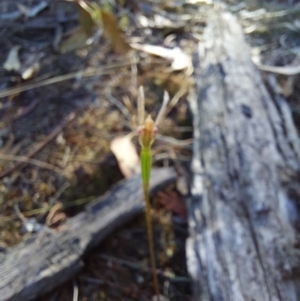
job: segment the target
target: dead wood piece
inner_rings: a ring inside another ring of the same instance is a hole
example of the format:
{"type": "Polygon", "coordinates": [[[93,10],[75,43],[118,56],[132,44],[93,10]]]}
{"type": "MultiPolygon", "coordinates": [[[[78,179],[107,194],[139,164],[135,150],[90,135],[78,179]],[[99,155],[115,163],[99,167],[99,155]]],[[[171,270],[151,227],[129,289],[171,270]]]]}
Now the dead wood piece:
{"type": "Polygon", "coordinates": [[[300,278],[299,225],[300,192],[299,173],[299,139],[292,121],[290,112],[285,101],[277,96],[273,101],[263,84],[259,73],[251,61],[250,52],[243,36],[242,30],[235,17],[228,13],[215,12],[207,26],[204,36],[195,53],[193,63],[194,67],[195,89],[189,100],[194,120],[194,130],[193,179],[189,209],[190,236],[187,242],[188,269],[193,280],[194,290],[194,300],[209,301],[300,301],[299,283],[300,278]]]}
{"type": "MultiPolygon", "coordinates": [[[[71,219],[64,225],[64,229],[60,232],[51,231],[49,228],[43,230],[35,236],[7,252],[4,255],[0,253],[0,301],[21,301],[31,300],[42,294],[48,292],[65,281],[69,279],[81,268],[81,259],[84,253],[100,243],[105,237],[119,226],[123,224],[135,216],[143,210],[144,206],[142,187],[139,174],[117,185],[105,195],[86,207],[85,211],[71,219]]],[[[176,177],[174,170],[165,168],[158,170],[154,170],[151,177],[150,188],[151,193],[175,181],[176,177]]]]}

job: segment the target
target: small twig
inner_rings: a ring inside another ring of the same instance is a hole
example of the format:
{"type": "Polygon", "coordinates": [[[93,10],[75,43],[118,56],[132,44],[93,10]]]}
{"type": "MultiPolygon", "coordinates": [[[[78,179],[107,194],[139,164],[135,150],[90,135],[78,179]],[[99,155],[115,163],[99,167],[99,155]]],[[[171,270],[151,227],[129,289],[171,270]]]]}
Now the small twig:
{"type": "Polygon", "coordinates": [[[123,102],[129,112],[133,115],[133,113],[135,109],[133,107],[132,103],[130,99],[127,95],[124,95],[123,98],[123,102]]]}
{"type": "Polygon", "coordinates": [[[77,283],[75,279],[73,279],[73,299],[71,300],[75,301],[79,301],[78,300],[79,291],[77,283]]]}
{"type": "MultiPolygon", "coordinates": [[[[159,154],[154,154],[153,157],[153,162],[156,163],[160,161],[166,160],[170,160],[170,159],[174,161],[173,155],[172,157],[169,153],[161,153],[159,154]]],[[[189,162],[190,160],[190,156],[178,155],[176,155],[176,162],[189,162]]]]}
{"type": "Polygon", "coordinates": [[[131,115],[126,106],[124,105],[117,99],[112,95],[112,88],[109,86],[108,86],[105,91],[105,95],[108,101],[110,101],[110,103],[116,106],[123,114],[129,121],[131,115]]]}
{"type": "Polygon", "coordinates": [[[277,66],[264,65],[258,64],[256,63],[257,68],[263,71],[279,74],[284,75],[296,75],[300,73],[300,65],[295,65],[277,66]]]}
{"type": "Polygon", "coordinates": [[[65,149],[64,155],[62,159],[62,164],[61,164],[63,168],[65,168],[69,160],[71,150],[69,146],[68,145],[65,149]]]}
{"type": "Polygon", "coordinates": [[[106,283],[103,281],[104,280],[89,277],[85,276],[81,277],[88,282],[91,283],[99,284],[102,285],[106,283]]]}
{"type": "MultiPolygon", "coordinates": [[[[70,202],[65,202],[62,209],[65,209],[69,207],[82,205],[86,204],[90,202],[97,197],[95,196],[89,196],[89,197],[78,199],[74,201],[70,202]]],[[[38,214],[44,214],[50,211],[52,207],[48,205],[45,207],[39,208],[27,211],[21,212],[21,213],[26,219],[26,216],[30,216],[38,214]]],[[[15,215],[11,215],[9,216],[0,216],[0,223],[3,222],[9,221],[15,218],[15,215]]]]}
{"type": "Polygon", "coordinates": [[[16,214],[18,217],[23,223],[26,222],[27,218],[25,217],[24,216],[21,212],[19,208],[18,203],[15,203],[14,205],[14,209],[16,214]]]}
{"type": "Polygon", "coordinates": [[[0,91],[0,98],[21,93],[22,92],[48,85],[56,83],[75,78],[79,77],[77,76],[84,77],[89,77],[97,75],[102,75],[107,74],[113,69],[130,65],[134,62],[129,62],[125,61],[127,62],[121,62],[113,64],[106,66],[102,66],[98,68],[94,69],[90,69],[79,71],[74,72],[67,74],[58,76],[38,82],[34,83],[26,84],[15,88],[7,89],[3,91],[0,91]]]}
{"type": "MultiPolygon", "coordinates": [[[[58,173],[61,173],[61,170],[53,165],[48,163],[43,162],[39,160],[33,159],[31,159],[26,156],[20,156],[5,154],[1,154],[0,152],[0,160],[17,161],[15,162],[31,164],[42,168],[52,170],[58,173]]],[[[1,173],[0,176],[1,178],[1,173]]]]}
{"type": "Polygon", "coordinates": [[[166,110],[165,114],[167,115],[170,111],[172,108],[176,106],[180,98],[187,93],[190,85],[190,83],[186,81],[177,92],[170,101],[167,109],[166,110]]]}
{"type": "Polygon", "coordinates": [[[163,141],[173,146],[177,147],[191,149],[191,147],[192,149],[193,139],[180,140],[175,138],[162,135],[158,134],[156,135],[157,139],[158,140],[163,141]]]}
{"type": "Polygon", "coordinates": [[[70,187],[70,183],[66,182],[61,186],[60,186],[52,197],[50,197],[49,202],[50,205],[54,204],[61,195],[66,189],[70,187]]]}
{"type": "Polygon", "coordinates": [[[101,285],[105,285],[110,287],[114,289],[115,290],[120,290],[121,292],[125,292],[129,291],[126,289],[129,287],[125,286],[127,285],[123,286],[108,280],[107,279],[105,280],[94,278],[83,276],[82,278],[87,281],[87,282],[101,285]]]}
{"type": "Polygon", "coordinates": [[[21,109],[21,111],[18,111],[16,115],[16,116],[13,117],[13,121],[14,119],[15,121],[19,119],[24,117],[34,110],[34,109],[37,105],[38,104],[38,100],[36,99],[34,100],[27,106],[21,109]]]}
{"type": "Polygon", "coordinates": [[[285,10],[278,11],[272,12],[267,12],[265,8],[261,8],[257,10],[253,11],[247,11],[245,10],[240,12],[240,16],[244,19],[250,19],[258,21],[258,20],[265,19],[263,20],[267,19],[278,18],[286,16],[292,13],[294,13],[300,10],[300,6],[298,2],[297,4],[296,4],[285,10]]]}
{"type": "MultiPolygon", "coordinates": [[[[98,255],[101,259],[107,261],[111,261],[120,265],[125,266],[129,268],[141,271],[141,272],[152,273],[152,270],[149,268],[144,266],[143,264],[137,263],[132,262],[128,260],[122,259],[107,255],[103,254],[99,254],[101,255],[98,255]]],[[[179,281],[190,281],[189,278],[185,277],[177,276],[174,274],[169,273],[171,272],[165,272],[161,270],[157,269],[157,273],[165,278],[170,279],[175,279],[179,281]]]]}
{"type": "Polygon", "coordinates": [[[164,91],[163,103],[162,104],[158,114],[155,121],[155,126],[158,126],[161,121],[165,115],[166,113],[167,106],[169,102],[170,99],[169,96],[168,92],[164,91]]]}
{"type": "MultiPolygon", "coordinates": [[[[47,136],[45,140],[40,143],[30,152],[25,156],[24,155],[24,160],[7,169],[0,173],[0,179],[1,179],[8,175],[15,170],[21,166],[25,163],[29,163],[28,160],[41,150],[52,140],[56,137],[69,122],[75,118],[75,113],[71,113],[66,117],[62,123],[58,126],[47,136]]],[[[45,164],[47,163],[42,163],[45,164]]]]}

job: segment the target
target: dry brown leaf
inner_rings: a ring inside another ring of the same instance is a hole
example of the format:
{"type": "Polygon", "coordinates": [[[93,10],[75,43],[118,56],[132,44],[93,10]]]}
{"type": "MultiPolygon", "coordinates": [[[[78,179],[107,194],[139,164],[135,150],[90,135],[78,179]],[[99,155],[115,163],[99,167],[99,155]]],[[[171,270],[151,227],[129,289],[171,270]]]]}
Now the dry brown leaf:
{"type": "Polygon", "coordinates": [[[3,68],[8,71],[19,71],[21,67],[21,63],[19,59],[19,51],[21,47],[18,45],[16,46],[15,46],[11,49],[5,62],[3,65],[3,68]]]}
{"type": "Polygon", "coordinates": [[[46,218],[46,225],[49,227],[56,227],[66,220],[66,214],[62,212],[61,213],[62,206],[63,208],[62,203],[56,203],[50,210],[46,218]]]}
{"type": "Polygon", "coordinates": [[[79,20],[81,28],[85,31],[88,36],[91,36],[94,32],[97,27],[100,27],[101,21],[101,12],[100,8],[97,3],[82,0],[78,0],[77,3],[79,7],[79,20]]]}
{"type": "Polygon", "coordinates": [[[116,18],[112,15],[102,11],[102,18],[104,29],[104,33],[105,35],[111,42],[113,50],[118,54],[125,54],[129,51],[130,47],[128,43],[127,43],[122,35],[122,31],[119,29],[116,18]]]}
{"type": "Polygon", "coordinates": [[[45,53],[38,51],[40,52],[35,52],[26,55],[26,59],[23,61],[22,66],[19,72],[22,78],[22,79],[27,80],[35,76],[40,69],[40,62],[43,57],[44,59],[45,53]]]}
{"type": "Polygon", "coordinates": [[[65,53],[70,52],[79,48],[86,46],[86,42],[90,36],[89,36],[83,28],[80,27],[76,29],[69,38],[62,42],[62,43],[59,48],[59,50],[61,53],[65,53]]]}
{"type": "Polygon", "coordinates": [[[130,46],[134,49],[142,51],[150,54],[155,55],[170,61],[172,62],[172,66],[173,70],[179,70],[188,69],[188,70],[192,69],[192,65],[191,58],[186,54],[178,47],[176,47],[172,49],[160,46],[145,44],[131,43],[130,46]]]}
{"type": "Polygon", "coordinates": [[[136,149],[129,135],[125,136],[122,136],[114,138],[111,142],[110,147],[118,162],[119,167],[123,175],[127,178],[132,176],[140,171],[140,164],[139,157],[137,153],[136,149]]]}
{"type": "MultiPolygon", "coordinates": [[[[91,2],[83,0],[79,0],[75,2],[79,8],[79,19],[80,27],[75,30],[70,37],[63,42],[59,48],[60,52],[64,53],[72,51],[82,47],[86,46],[89,39],[93,35],[97,28],[100,28],[101,20],[101,14],[100,7],[95,2],[91,2]]],[[[75,1],[70,1],[73,2],[75,1]]]]}
{"type": "Polygon", "coordinates": [[[185,219],[187,218],[187,210],[183,200],[179,195],[177,192],[160,192],[158,195],[158,202],[167,210],[171,211],[171,212],[180,216],[185,219]]]}

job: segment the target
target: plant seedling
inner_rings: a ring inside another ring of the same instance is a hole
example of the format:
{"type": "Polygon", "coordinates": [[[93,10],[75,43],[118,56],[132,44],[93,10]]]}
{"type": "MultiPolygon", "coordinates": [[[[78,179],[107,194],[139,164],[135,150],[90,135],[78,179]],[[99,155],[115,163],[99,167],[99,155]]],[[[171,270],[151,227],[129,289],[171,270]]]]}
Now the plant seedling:
{"type": "Polygon", "coordinates": [[[153,273],[153,278],[155,294],[157,297],[157,301],[160,298],[158,280],[156,270],[156,264],[155,260],[154,247],[153,232],[151,220],[151,210],[149,194],[149,185],[152,163],[151,147],[154,141],[156,134],[158,130],[157,126],[163,116],[169,99],[165,97],[161,108],[158,114],[155,123],[152,119],[150,115],[144,120],[145,112],[145,106],[143,86],[139,88],[138,107],[138,119],[139,125],[138,130],[139,140],[141,148],[140,158],[141,164],[141,175],[143,187],[145,204],[146,209],[145,210],[147,230],[149,251],[152,271],[153,273]]]}

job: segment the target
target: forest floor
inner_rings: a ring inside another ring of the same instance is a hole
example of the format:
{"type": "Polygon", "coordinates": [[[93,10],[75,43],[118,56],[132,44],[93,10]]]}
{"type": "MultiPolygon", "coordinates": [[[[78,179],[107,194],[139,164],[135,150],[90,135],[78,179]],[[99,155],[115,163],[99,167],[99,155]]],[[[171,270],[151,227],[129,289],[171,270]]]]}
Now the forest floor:
{"type": "MultiPolygon", "coordinates": [[[[85,1],[2,0],[0,4],[0,231],[0,249],[8,249],[32,235],[42,224],[57,230],[69,218],[81,211],[85,205],[107,191],[122,178],[131,176],[131,171],[121,164],[122,153],[126,153],[126,164],[136,164],[131,159],[139,148],[137,139],[133,138],[134,148],[118,145],[112,148],[112,142],[136,130],[138,86],[144,85],[147,110],[154,118],[167,94],[171,102],[159,129],[159,134],[153,148],[154,166],[188,166],[191,159],[192,140],[192,123],[186,99],[188,89],[191,82],[190,56],[201,38],[211,8],[228,10],[237,15],[243,27],[252,52],[253,61],[262,69],[275,66],[280,68],[262,73],[267,86],[286,97],[291,107],[296,124],[300,125],[300,83],[299,79],[300,29],[300,6],[294,1],[264,1],[257,6],[254,1],[229,1],[217,5],[210,1],[177,0],[169,1],[146,0],[142,1],[95,1],[110,17],[106,22],[93,14],[94,8],[85,1]]],[[[148,248],[144,216],[140,216],[121,227],[84,258],[84,266],[81,272],[68,282],[38,300],[150,300],[153,293],[149,269],[148,248]]],[[[156,252],[162,293],[170,300],[191,301],[192,292],[185,261],[185,241],[188,235],[185,201],[177,187],[170,187],[155,196],[152,201],[156,252]]]]}

